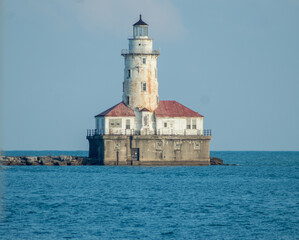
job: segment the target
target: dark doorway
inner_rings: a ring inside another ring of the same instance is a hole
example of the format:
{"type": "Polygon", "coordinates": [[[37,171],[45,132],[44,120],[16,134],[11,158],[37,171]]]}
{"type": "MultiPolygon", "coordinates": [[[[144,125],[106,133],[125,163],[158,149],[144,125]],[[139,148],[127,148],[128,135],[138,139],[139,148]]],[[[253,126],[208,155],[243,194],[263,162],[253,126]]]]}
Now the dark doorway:
{"type": "Polygon", "coordinates": [[[133,161],[139,161],[139,148],[132,148],[131,151],[131,157],[133,161]]]}
{"type": "Polygon", "coordinates": [[[117,157],[116,161],[116,165],[119,165],[119,152],[117,150],[116,155],[117,157]]]}

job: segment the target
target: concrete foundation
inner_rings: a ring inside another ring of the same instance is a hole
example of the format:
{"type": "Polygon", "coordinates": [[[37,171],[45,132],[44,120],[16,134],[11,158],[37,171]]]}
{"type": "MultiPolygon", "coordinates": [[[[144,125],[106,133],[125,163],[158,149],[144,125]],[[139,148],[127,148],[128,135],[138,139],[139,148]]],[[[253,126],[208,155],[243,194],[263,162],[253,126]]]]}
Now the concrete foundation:
{"type": "Polygon", "coordinates": [[[205,166],[210,165],[210,155],[209,146],[212,136],[194,136],[146,135],[134,135],[130,136],[120,135],[96,135],[92,136],[88,136],[89,144],[89,158],[98,159],[101,165],[131,165],[154,166],[196,166],[201,165],[205,166]]]}

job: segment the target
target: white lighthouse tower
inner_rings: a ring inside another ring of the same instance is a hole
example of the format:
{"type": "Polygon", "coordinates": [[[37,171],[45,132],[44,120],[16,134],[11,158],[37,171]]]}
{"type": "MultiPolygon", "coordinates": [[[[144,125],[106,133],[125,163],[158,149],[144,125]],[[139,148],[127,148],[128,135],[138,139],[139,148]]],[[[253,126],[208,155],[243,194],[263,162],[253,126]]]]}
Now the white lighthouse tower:
{"type": "Polygon", "coordinates": [[[153,130],[155,129],[153,113],[157,108],[159,103],[157,73],[157,59],[159,55],[159,50],[153,50],[153,40],[148,37],[148,25],[142,19],[140,14],[140,20],[133,25],[133,38],[129,39],[129,50],[122,50],[122,55],[125,61],[123,89],[123,102],[129,107],[135,111],[136,117],[136,126],[137,130],[153,130]]]}

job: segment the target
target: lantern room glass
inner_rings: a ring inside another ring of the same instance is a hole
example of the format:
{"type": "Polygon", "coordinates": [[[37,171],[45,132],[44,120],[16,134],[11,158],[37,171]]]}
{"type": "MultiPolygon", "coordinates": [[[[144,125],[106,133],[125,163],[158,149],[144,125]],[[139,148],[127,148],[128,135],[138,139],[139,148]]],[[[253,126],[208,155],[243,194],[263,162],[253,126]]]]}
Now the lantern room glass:
{"type": "Polygon", "coordinates": [[[143,26],[137,25],[139,26],[134,26],[134,37],[147,37],[148,35],[148,26],[143,26]]]}

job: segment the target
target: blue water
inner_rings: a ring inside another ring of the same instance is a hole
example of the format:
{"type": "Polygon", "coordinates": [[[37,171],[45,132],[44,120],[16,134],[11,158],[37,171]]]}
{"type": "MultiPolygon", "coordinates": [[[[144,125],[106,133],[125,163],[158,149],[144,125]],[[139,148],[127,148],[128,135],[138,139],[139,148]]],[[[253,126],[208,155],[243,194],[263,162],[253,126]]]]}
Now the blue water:
{"type": "MultiPolygon", "coordinates": [[[[299,239],[299,152],[212,152],[211,155],[223,158],[226,163],[235,163],[239,166],[181,167],[119,167],[97,166],[12,166],[2,167],[3,194],[1,198],[0,239],[270,239],[299,239]]],[[[47,154],[40,152],[6,152],[5,155],[80,155],[75,152],[51,152],[47,154]]],[[[84,156],[88,152],[79,152],[84,156]]]]}

